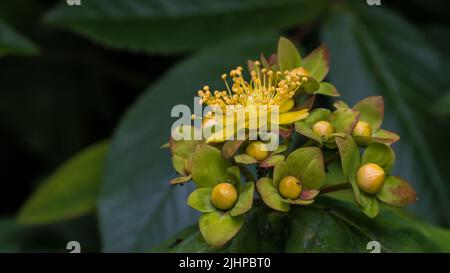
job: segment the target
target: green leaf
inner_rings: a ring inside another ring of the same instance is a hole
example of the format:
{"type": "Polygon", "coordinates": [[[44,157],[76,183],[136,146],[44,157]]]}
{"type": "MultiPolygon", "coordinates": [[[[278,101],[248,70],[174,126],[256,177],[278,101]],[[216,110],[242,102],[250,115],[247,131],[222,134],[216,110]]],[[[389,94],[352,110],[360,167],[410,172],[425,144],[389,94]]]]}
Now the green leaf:
{"type": "Polygon", "coordinates": [[[450,170],[447,159],[450,152],[450,146],[442,143],[442,135],[450,135],[450,125],[447,119],[438,119],[430,103],[438,101],[449,88],[445,64],[442,59],[425,38],[426,36],[397,14],[387,9],[371,9],[362,1],[348,6],[334,9],[326,20],[322,33],[322,40],[328,45],[332,62],[332,67],[328,76],[339,90],[344,90],[343,99],[353,104],[359,99],[376,94],[385,97],[386,113],[383,124],[401,135],[402,140],[395,147],[398,151],[396,169],[398,174],[411,182],[414,188],[420,193],[421,201],[411,208],[424,219],[450,227],[450,215],[448,211],[450,204],[450,189],[448,185],[450,170]],[[427,75],[425,80],[423,75],[427,75]]]}
{"type": "Polygon", "coordinates": [[[278,46],[277,54],[278,60],[278,65],[281,71],[290,70],[300,67],[302,63],[302,59],[300,54],[298,50],[294,44],[289,40],[286,38],[282,37],[279,39],[278,46]]]}
{"type": "Polygon", "coordinates": [[[284,212],[288,211],[290,207],[287,203],[283,202],[282,198],[278,191],[278,188],[273,185],[272,179],[266,177],[262,177],[264,178],[259,179],[256,184],[258,192],[265,204],[271,208],[278,211],[284,212]]]}
{"type": "MultiPolygon", "coordinates": [[[[301,148],[294,151],[288,156],[285,162],[286,167],[287,171],[284,176],[291,175],[297,177],[301,182],[305,190],[306,189],[319,189],[323,184],[325,177],[324,165],[322,153],[320,149],[316,147],[307,147],[305,148],[301,148]]],[[[273,184],[278,185],[278,181],[273,184]]],[[[275,168],[279,167],[277,165],[275,168]]]]}
{"type": "Polygon", "coordinates": [[[351,109],[339,109],[330,114],[330,122],[333,126],[335,130],[335,132],[340,133],[350,134],[353,130],[358,120],[358,113],[355,111],[351,109]]]}
{"type": "Polygon", "coordinates": [[[61,221],[77,217],[91,212],[95,209],[101,180],[103,175],[103,166],[106,155],[109,148],[109,142],[105,141],[89,147],[78,154],[58,168],[52,175],[42,182],[25,203],[20,210],[16,219],[21,223],[26,224],[47,224],[61,221]]]}
{"type": "Polygon", "coordinates": [[[369,241],[376,241],[380,243],[382,253],[401,252],[450,252],[450,231],[431,226],[412,217],[402,210],[388,205],[380,204],[380,214],[373,220],[365,216],[355,205],[350,191],[342,191],[319,196],[315,205],[298,207],[292,207],[289,213],[278,213],[264,207],[256,207],[246,214],[246,222],[240,231],[230,242],[220,249],[212,248],[205,243],[198,231],[198,227],[188,228],[152,251],[189,253],[200,252],[225,252],[242,253],[273,252],[332,253],[367,253],[372,250],[367,248],[369,241]]]}
{"type": "Polygon", "coordinates": [[[245,213],[251,209],[253,203],[254,183],[252,182],[248,182],[244,185],[242,193],[239,196],[238,200],[234,207],[230,212],[231,217],[232,216],[237,216],[245,213]]]}
{"type": "Polygon", "coordinates": [[[85,2],[80,6],[74,8],[62,3],[45,15],[45,21],[68,29],[108,46],[148,52],[178,53],[208,47],[215,43],[224,41],[237,34],[255,37],[255,30],[266,29],[284,29],[316,18],[322,11],[326,4],[324,0],[286,0],[275,2],[256,0],[245,1],[233,0],[226,1],[208,0],[189,2],[181,0],[126,0],[90,0],[85,2]]]}
{"type": "Polygon", "coordinates": [[[244,222],[244,218],[242,216],[232,217],[229,213],[225,213],[218,211],[214,211],[202,215],[199,220],[199,225],[200,231],[203,237],[208,244],[214,247],[221,247],[234,237],[241,228],[244,222]]]}
{"type": "Polygon", "coordinates": [[[33,55],[39,53],[39,49],[30,41],[17,32],[4,22],[0,18],[0,56],[9,54],[28,55],[33,55]]]}
{"type": "Polygon", "coordinates": [[[222,150],[222,156],[227,159],[231,159],[236,153],[240,147],[244,142],[243,140],[236,140],[232,141],[226,141],[223,146],[221,152],[222,150]]]}
{"type": "Polygon", "coordinates": [[[434,108],[434,112],[439,115],[447,116],[450,115],[450,92],[448,92],[448,93],[442,96],[438,101],[433,108],[434,108]]]}
{"type": "Polygon", "coordinates": [[[341,159],[342,169],[345,176],[348,177],[354,175],[359,167],[361,163],[359,148],[354,140],[350,135],[344,138],[336,137],[336,143],[338,147],[341,159]]]}
{"type": "Polygon", "coordinates": [[[234,156],[234,160],[238,163],[243,164],[251,164],[258,163],[258,161],[252,157],[246,154],[239,154],[234,156]]]}
{"type": "Polygon", "coordinates": [[[395,154],[393,150],[388,146],[384,144],[374,142],[369,145],[364,152],[362,158],[362,164],[373,163],[378,165],[385,170],[388,175],[390,173],[395,162],[395,154]]]}
{"type": "MultiPolygon", "coordinates": [[[[226,174],[227,178],[226,181],[234,185],[235,185],[236,188],[239,194],[242,190],[241,178],[239,166],[231,166],[233,167],[228,167],[226,170],[226,174]]],[[[223,182],[225,181],[220,181],[223,182]]]]}
{"type": "Polygon", "coordinates": [[[211,201],[211,197],[212,189],[210,188],[199,188],[191,193],[188,198],[187,203],[188,205],[197,210],[201,212],[211,212],[216,210],[211,201]]]}
{"type": "Polygon", "coordinates": [[[304,59],[302,62],[302,66],[308,71],[309,71],[311,76],[320,82],[325,78],[328,73],[329,69],[329,64],[330,62],[328,50],[324,44],[322,44],[308,55],[304,59]]]}
{"type": "Polygon", "coordinates": [[[321,82],[318,90],[314,92],[314,94],[318,94],[335,97],[341,96],[340,95],[336,88],[333,84],[326,82],[321,82]]]}
{"type": "Polygon", "coordinates": [[[401,139],[400,138],[396,133],[388,131],[389,130],[379,129],[372,135],[377,141],[388,144],[396,142],[401,139]]]}
{"type": "Polygon", "coordinates": [[[326,166],[326,174],[324,184],[322,188],[325,188],[341,184],[348,183],[349,181],[348,177],[344,175],[340,161],[336,161],[326,166]]]}
{"type": "Polygon", "coordinates": [[[380,128],[383,121],[384,115],[384,102],[383,97],[379,96],[372,96],[364,99],[359,102],[352,108],[360,112],[359,119],[366,122],[370,124],[373,132],[376,132],[380,128]]]}
{"type": "Polygon", "coordinates": [[[284,161],[285,157],[284,155],[272,155],[259,164],[259,167],[265,168],[269,168],[274,166],[284,161]]]}
{"type": "Polygon", "coordinates": [[[172,156],[172,164],[177,173],[181,174],[182,175],[188,175],[190,170],[187,169],[187,159],[186,159],[176,154],[172,156]]]}
{"type": "Polygon", "coordinates": [[[242,64],[245,60],[258,57],[259,52],[272,52],[276,44],[279,33],[261,32],[255,36],[240,36],[218,46],[188,57],[168,71],[161,80],[152,84],[122,118],[114,136],[112,146],[107,159],[99,204],[100,231],[103,239],[104,252],[135,252],[144,251],[162,242],[180,230],[194,223],[198,214],[184,203],[194,186],[193,182],[181,186],[172,186],[167,182],[173,177],[175,172],[172,168],[169,152],[158,147],[168,139],[174,119],[170,117],[172,106],[179,104],[194,105],[193,97],[197,89],[206,83],[218,87],[224,85],[219,76],[230,68],[242,64]],[[158,124],[158,126],[149,126],[149,124],[158,124]]]}
{"type": "Polygon", "coordinates": [[[322,146],[322,138],[314,132],[308,124],[304,121],[300,121],[295,123],[295,130],[302,135],[311,139],[312,139],[318,143],[321,148],[322,146]]]}
{"type": "Polygon", "coordinates": [[[355,197],[357,202],[360,206],[363,212],[370,218],[374,218],[378,215],[379,211],[379,207],[377,199],[373,196],[360,191],[355,197]]]}
{"type": "Polygon", "coordinates": [[[231,166],[231,163],[223,158],[220,151],[216,148],[209,145],[204,144],[199,146],[198,146],[194,153],[192,158],[191,169],[191,175],[194,182],[198,188],[207,187],[212,187],[222,182],[226,181],[228,177],[226,172],[227,168],[231,166]]]}
{"type": "Polygon", "coordinates": [[[312,110],[309,115],[305,120],[309,127],[312,127],[316,122],[324,120],[326,121],[328,120],[331,113],[332,112],[328,109],[322,108],[317,108],[313,110],[312,110]]]}
{"type": "Polygon", "coordinates": [[[377,198],[386,203],[397,206],[402,206],[414,203],[417,200],[416,193],[412,187],[406,181],[399,177],[393,176],[388,176],[385,181],[383,186],[380,191],[377,195],[377,198]]]}

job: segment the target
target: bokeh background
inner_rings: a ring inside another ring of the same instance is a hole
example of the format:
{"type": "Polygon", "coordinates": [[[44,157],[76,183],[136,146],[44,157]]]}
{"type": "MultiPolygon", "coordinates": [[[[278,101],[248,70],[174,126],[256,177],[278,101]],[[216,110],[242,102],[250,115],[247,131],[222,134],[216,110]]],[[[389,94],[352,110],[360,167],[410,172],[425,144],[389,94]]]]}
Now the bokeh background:
{"type": "MultiPolygon", "coordinates": [[[[329,80],[335,84],[345,100],[354,103],[366,96],[378,94],[386,98],[385,128],[399,132],[402,138],[394,147],[397,152],[396,172],[411,181],[419,193],[420,202],[408,209],[421,219],[442,227],[450,228],[450,121],[450,57],[448,49],[450,45],[450,11],[446,0],[420,1],[381,1],[381,5],[368,5],[367,1],[257,0],[244,1],[198,0],[81,0],[80,6],[70,5],[64,0],[9,0],[0,2],[0,205],[0,251],[65,251],[66,242],[74,240],[80,241],[84,251],[142,251],[158,243],[194,220],[192,211],[186,212],[184,201],[188,188],[174,192],[165,184],[173,173],[167,152],[159,149],[169,135],[171,106],[180,103],[193,104],[191,98],[204,83],[214,86],[222,73],[236,65],[245,63],[248,58],[258,58],[259,52],[269,54],[275,51],[278,37],[282,34],[297,43],[304,55],[323,42],[330,49],[331,65],[329,80]],[[68,165],[64,163],[77,154],[78,161],[68,165]]],[[[330,101],[321,97],[319,103],[327,105],[330,101]]]]}

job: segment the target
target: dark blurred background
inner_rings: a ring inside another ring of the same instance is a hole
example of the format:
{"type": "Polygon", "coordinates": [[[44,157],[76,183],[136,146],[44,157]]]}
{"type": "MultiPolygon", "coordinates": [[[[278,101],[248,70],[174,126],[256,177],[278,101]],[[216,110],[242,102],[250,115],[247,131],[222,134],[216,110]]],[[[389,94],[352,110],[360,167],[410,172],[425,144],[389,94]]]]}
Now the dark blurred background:
{"type": "MultiPolygon", "coordinates": [[[[0,18],[18,32],[27,37],[39,47],[40,53],[32,56],[10,54],[0,57],[0,179],[2,186],[0,193],[0,216],[13,216],[39,182],[50,173],[60,164],[85,147],[100,140],[110,137],[121,116],[127,108],[146,87],[157,79],[172,65],[186,56],[182,54],[174,55],[155,55],[138,53],[117,49],[107,48],[72,32],[44,23],[41,18],[47,11],[62,1],[52,0],[13,0],[0,2],[0,18]]],[[[448,1],[382,1],[382,5],[387,6],[400,13],[421,30],[423,29],[443,55],[449,61],[447,37],[433,31],[435,25],[448,25],[449,14],[448,1]]],[[[86,227],[85,222],[95,229],[96,221],[92,215],[65,224],[55,225],[40,231],[48,234],[56,244],[75,232],[71,227],[80,226],[86,227]]],[[[307,35],[315,36],[315,24],[307,27],[293,28],[286,33],[299,42],[307,35]]],[[[91,250],[99,250],[99,240],[97,235],[89,233],[92,241],[91,250]]],[[[46,240],[45,244],[51,245],[53,242],[46,240]]]]}

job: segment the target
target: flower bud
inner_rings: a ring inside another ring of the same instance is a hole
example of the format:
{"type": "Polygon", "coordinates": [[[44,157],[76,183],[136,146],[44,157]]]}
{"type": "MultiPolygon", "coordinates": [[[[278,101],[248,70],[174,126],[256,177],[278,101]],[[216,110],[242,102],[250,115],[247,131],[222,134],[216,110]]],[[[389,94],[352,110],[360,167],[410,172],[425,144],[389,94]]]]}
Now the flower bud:
{"type": "Polygon", "coordinates": [[[328,136],[334,132],[334,129],[331,123],[327,121],[318,121],[313,125],[312,130],[317,134],[323,137],[327,137],[328,136]]]}
{"type": "Polygon", "coordinates": [[[372,129],[370,124],[364,121],[358,121],[353,131],[353,135],[355,136],[366,137],[370,137],[372,134],[372,129]]]}
{"type": "Polygon", "coordinates": [[[252,157],[258,161],[262,161],[268,157],[268,153],[266,144],[260,141],[252,141],[246,148],[246,154],[252,157]]]}
{"type": "Polygon", "coordinates": [[[292,176],[287,176],[282,179],[279,184],[279,191],[282,197],[289,199],[297,199],[300,195],[302,191],[302,186],[300,182],[296,177],[292,176]]]}
{"type": "Polygon", "coordinates": [[[360,189],[365,192],[369,194],[374,194],[379,192],[384,183],[385,179],[385,173],[383,169],[379,165],[372,163],[367,163],[359,168],[356,174],[356,181],[360,189]]]}
{"type": "Polygon", "coordinates": [[[227,210],[232,209],[235,204],[238,198],[237,190],[236,189],[234,185],[230,183],[220,183],[214,187],[211,196],[211,200],[214,206],[219,209],[222,210],[227,210]]]}

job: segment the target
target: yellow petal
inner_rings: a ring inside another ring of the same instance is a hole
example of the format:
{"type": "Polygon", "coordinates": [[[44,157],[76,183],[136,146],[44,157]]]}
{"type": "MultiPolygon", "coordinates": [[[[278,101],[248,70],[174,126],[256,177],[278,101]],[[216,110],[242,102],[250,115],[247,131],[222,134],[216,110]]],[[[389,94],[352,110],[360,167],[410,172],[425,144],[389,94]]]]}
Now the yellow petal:
{"type": "Polygon", "coordinates": [[[279,124],[282,125],[290,124],[300,120],[304,119],[309,115],[308,110],[309,109],[302,109],[302,110],[283,113],[282,112],[279,116],[279,124]]]}
{"type": "Polygon", "coordinates": [[[293,108],[295,103],[293,99],[291,98],[287,100],[279,107],[279,112],[282,113],[286,112],[292,109],[293,108]]]}

